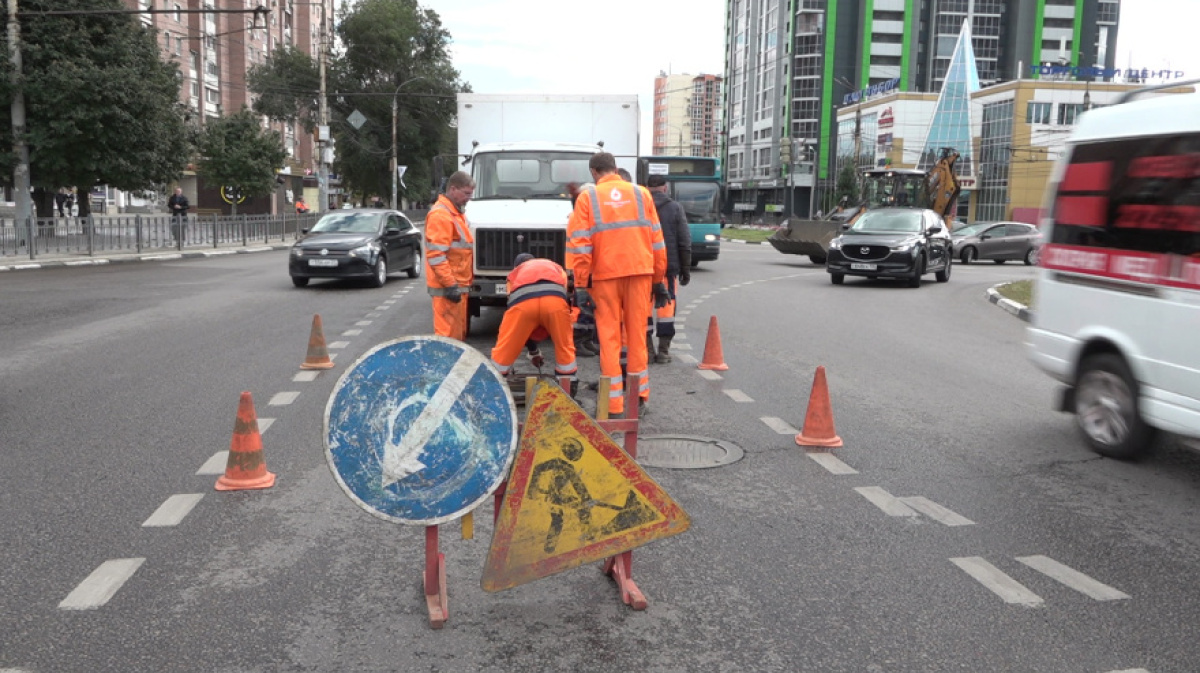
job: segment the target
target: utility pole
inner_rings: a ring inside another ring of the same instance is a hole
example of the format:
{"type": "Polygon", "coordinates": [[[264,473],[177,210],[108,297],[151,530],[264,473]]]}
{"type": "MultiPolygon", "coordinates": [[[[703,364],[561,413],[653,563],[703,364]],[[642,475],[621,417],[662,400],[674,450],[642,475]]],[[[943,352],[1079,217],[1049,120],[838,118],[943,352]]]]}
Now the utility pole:
{"type": "Polygon", "coordinates": [[[818,171],[819,142],[811,145],[807,148],[811,161],[812,178],[811,180],[809,206],[809,220],[813,219],[814,215],[814,202],[817,185],[818,171]]]}
{"type": "MultiPolygon", "coordinates": [[[[17,0],[8,0],[8,31],[9,53],[11,65],[10,82],[12,87],[11,120],[13,136],[13,149],[16,162],[14,169],[13,183],[17,223],[26,224],[32,215],[30,188],[29,152],[25,137],[26,131],[26,117],[25,102],[23,93],[22,58],[20,46],[20,29],[17,0]]],[[[34,241],[28,242],[32,249],[34,241]]]]}
{"type": "Polygon", "coordinates": [[[398,88],[396,94],[394,94],[392,103],[391,118],[392,125],[391,130],[391,159],[390,163],[391,181],[391,196],[390,207],[393,209],[398,209],[398,160],[397,135],[398,113],[398,88]]]}
{"type": "Polygon", "coordinates": [[[328,51],[327,46],[327,34],[328,22],[326,10],[326,4],[328,0],[320,0],[321,24],[319,30],[319,67],[320,89],[319,97],[318,160],[319,201],[316,212],[326,212],[329,207],[328,203],[329,191],[329,174],[326,160],[331,137],[329,126],[327,98],[326,92],[327,88],[326,76],[328,51]]]}

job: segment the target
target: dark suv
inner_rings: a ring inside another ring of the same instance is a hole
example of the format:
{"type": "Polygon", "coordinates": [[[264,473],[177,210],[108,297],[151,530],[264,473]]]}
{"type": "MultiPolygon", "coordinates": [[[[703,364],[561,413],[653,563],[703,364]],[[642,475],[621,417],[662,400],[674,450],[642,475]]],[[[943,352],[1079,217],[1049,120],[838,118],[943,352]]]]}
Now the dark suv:
{"type": "Polygon", "coordinates": [[[833,284],[842,284],[846,275],[905,279],[910,287],[920,287],[921,277],[928,272],[935,272],[938,283],[948,281],[951,275],[952,255],[951,237],[937,213],[929,209],[885,208],[865,212],[831,242],[827,257],[826,268],[833,284]]]}

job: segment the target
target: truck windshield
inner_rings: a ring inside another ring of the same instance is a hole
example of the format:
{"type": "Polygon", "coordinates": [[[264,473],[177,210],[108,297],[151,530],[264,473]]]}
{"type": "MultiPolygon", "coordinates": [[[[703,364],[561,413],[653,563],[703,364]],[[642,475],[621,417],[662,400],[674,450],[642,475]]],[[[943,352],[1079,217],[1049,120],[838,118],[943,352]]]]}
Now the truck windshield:
{"type": "Polygon", "coordinates": [[[584,184],[591,181],[588,165],[591,154],[580,152],[521,151],[517,152],[489,152],[476,154],[473,159],[473,176],[476,182],[474,200],[504,198],[558,198],[569,199],[568,183],[584,184]]]}
{"type": "Polygon", "coordinates": [[[919,175],[889,174],[864,176],[863,198],[870,208],[891,207],[925,207],[923,192],[924,177],[919,175]]]}
{"type": "Polygon", "coordinates": [[[692,224],[707,223],[714,223],[719,221],[719,185],[715,183],[703,183],[673,182],[674,197],[684,209],[688,222],[692,224]]]}

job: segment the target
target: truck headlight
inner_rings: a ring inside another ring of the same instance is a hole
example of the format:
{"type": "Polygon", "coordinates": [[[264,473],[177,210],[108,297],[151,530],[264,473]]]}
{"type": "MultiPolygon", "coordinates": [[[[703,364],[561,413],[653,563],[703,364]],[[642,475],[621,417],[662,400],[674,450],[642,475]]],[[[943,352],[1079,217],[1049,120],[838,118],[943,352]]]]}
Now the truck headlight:
{"type": "Polygon", "coordinates": [[[703,237],[705,241],[710,242],[719,240],[719,236],[714,234],[707,234],[703,237]]]}

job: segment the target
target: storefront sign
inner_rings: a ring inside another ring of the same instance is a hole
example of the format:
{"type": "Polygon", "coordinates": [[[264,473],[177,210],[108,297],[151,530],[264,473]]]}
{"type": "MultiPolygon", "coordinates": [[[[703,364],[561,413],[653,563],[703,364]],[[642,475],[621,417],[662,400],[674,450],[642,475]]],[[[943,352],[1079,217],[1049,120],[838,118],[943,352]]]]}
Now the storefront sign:
{"type": "Polygon", "coordinates": [[[891,106],[883,110],[879,117],[877,124],[878,128],[881,129],[892,128],[894,124],[894,116],[891,106]]]}
{"type": "Polygon", "coordinates": [[[897,88],[901,78],[894,78],[889,80],[872,85],[871,86],[845,95],[843,101],[843,105],[847,105],[852,104],[873,96],[889,92],[897,88]]]}
{"type": "Polygon", "coordinates": [[[1077,78],[1088,78],[1109,79],[1120,77],[1133,81],[1144,81],[1148,79],[1179,79],[1184,77],[1184,71],[1166,69],[1157,71],[1146,69],[1130,69],[1068,66],[1056,65],[1031,65],[1030,70],[1031,76],[1044,76],[1067,75],[1077,78]]]}

